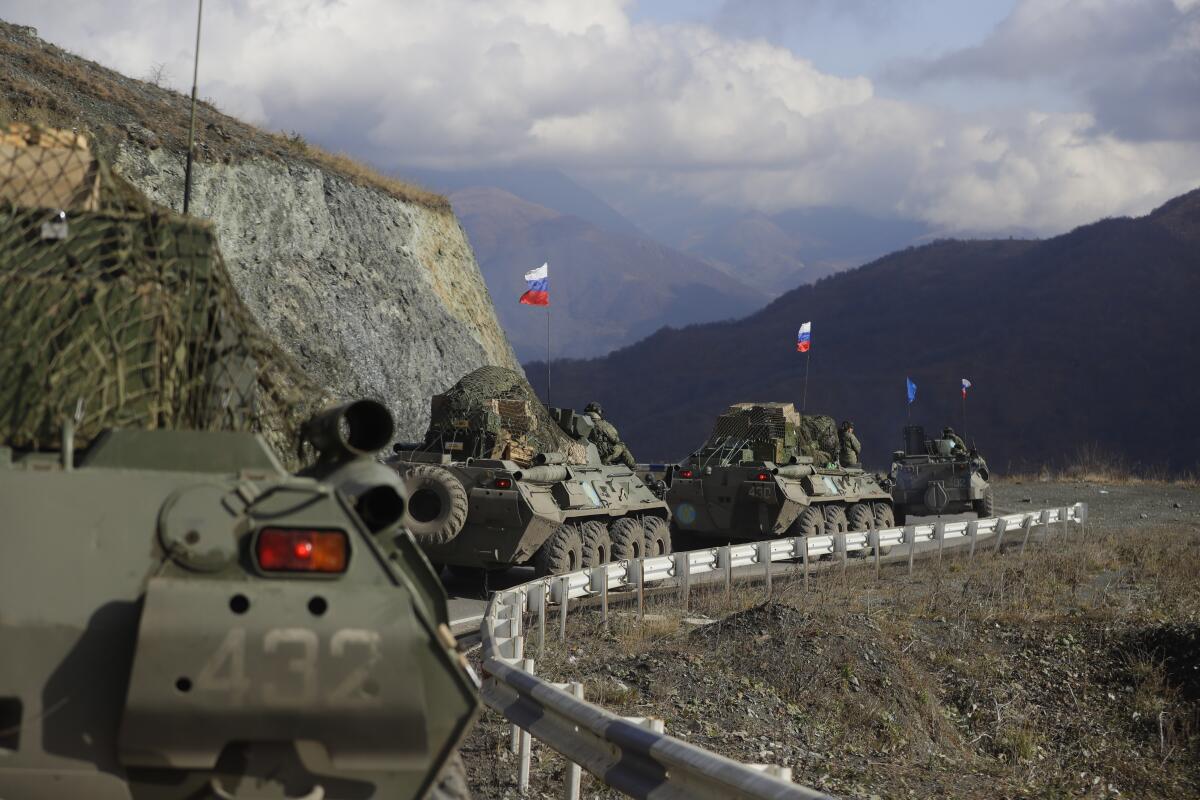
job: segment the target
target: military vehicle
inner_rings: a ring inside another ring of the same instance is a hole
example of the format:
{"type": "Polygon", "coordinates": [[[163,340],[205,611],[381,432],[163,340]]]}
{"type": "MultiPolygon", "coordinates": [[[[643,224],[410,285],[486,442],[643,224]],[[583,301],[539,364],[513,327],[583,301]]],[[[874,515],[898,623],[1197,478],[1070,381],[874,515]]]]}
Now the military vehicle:
{"type": "Polygon", "coordinates": [[[889,527],[894,524],[891,498],[875,477],[858,468],[839,467],[831,460],[836,452],[836,429],[830,417],[799,415],[791,403],[741,403],[730,406],[719,418],[707,442],[670,472],[666,499],[671,511],[675,534],[703,541],[733,541],[785,536],[806,536],[889,527]]]}
{"type": "Polygon", "coordinates": [[[993,516],[993,493],[989,484],[990,476],[986,461],[973,449],[958,448],[953,440],[946,438],[927,439],[922,426],[911,425],[904,428],[905,449],[894,451],[891,472],[893,502],[898,523],[902,523],[908,516],[938,515],[975,512],[980,518],[993,516]]]}
{"type": "Polygon", "coordinates": [[[394,435],[387,408],[367,400],[296,418],[322,391],[256,327],[233,290],[209,226],[154,206],[95,161],[77,134],[16,127],[0,133],[0,798],[425,797],[477,713],[476,684],[450,636],[445,592],[403,523],[407,510],[405,485],[372,455],[394,435]],[[267,438],[289,445],[284,455],[309,466],[291,474],[267,438]]]}
{"type": "Polygon", "coordinates": [[[521,374],[498,367],[484,367],[466,376],[447,392],[432,399],[430,426],[423,442],[397,445],[391,464],[405,480],[410,492],[410,528],[431,561],[457,570],[495,570],[531,563],[540,575],[550,575],[623,559],[671,552],[668,507],[625,465],[602,465],[590,440],[591,419],[572,410],[542,406],[521,374]]]}

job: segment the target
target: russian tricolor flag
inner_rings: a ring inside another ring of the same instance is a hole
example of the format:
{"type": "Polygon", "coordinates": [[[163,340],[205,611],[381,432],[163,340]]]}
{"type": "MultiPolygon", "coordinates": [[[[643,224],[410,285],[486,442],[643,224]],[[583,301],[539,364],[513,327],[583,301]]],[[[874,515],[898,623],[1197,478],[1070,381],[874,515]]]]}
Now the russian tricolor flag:
{"type": "Polygon", "coordinates": [[[524,278],[527,283],[527,289],[520,297],[518,301],[522,304],[540,306],[549,306],[548,287],[548,261],[540,267],[525,273],[524,278]]]}
{"type": "Polygon", "coordinates": [[[971,381],[965,378],[962,378],[961,383],[962,388],[961,390],[962,394],[962,398],[965,400],[967,396],[967,391],[972,385],[971,381]]]}
{"type": "Polygon", "coordinates": [[[797,351],[803,353],[810,351],[811,341],[811,321],[806,321],[800,328],[798,332],[797,343],[797,351]]]}

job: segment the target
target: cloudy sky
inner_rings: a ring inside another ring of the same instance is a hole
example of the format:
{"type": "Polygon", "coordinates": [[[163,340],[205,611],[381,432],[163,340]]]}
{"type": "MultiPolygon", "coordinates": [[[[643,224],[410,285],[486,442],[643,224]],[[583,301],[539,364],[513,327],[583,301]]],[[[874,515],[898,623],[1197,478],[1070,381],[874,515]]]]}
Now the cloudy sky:
{"type": "MultiPolygon", "coordinates": [[[[948,232],[1021,228],[1049,234],[1104,216],[1145,212],[1170,197],[1200,186],[1200,0],[520,0],[207,0],[199,91],[226,111],[269,128],[291,131],[387,168],[400,163],[442,168],[523,165],[557,167],[595,187],[617,187],[766,211],[813,206],[848,206],[879,215],[917,218],[948,232]]],[[[195,5],[185,0],[0,0],[0,18],[35,26],[47,40],[139,78],[163,63],[168,83],[185,90],[190,84],[195,5]]]]}

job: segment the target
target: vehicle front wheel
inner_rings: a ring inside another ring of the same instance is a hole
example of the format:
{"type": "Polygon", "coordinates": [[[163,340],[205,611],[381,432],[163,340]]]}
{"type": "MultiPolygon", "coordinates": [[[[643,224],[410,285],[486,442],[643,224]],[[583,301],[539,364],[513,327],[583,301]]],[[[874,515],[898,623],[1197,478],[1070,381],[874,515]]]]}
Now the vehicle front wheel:
{"type": "Polygon", "coordinates": [[[670,554],[672,549],[671,531],[666,521],[658,517],[648,516],[643,519],[643,525],[646,543],[645,556],[652,557],[670,554]]]}
{"type": "Polygon", "coordinates": [[[582,523],[582,566],[587,567],[597,566],[612,561],[612,543],[607,527],[602,522],[595,520],[590,520],[582,523]]]}

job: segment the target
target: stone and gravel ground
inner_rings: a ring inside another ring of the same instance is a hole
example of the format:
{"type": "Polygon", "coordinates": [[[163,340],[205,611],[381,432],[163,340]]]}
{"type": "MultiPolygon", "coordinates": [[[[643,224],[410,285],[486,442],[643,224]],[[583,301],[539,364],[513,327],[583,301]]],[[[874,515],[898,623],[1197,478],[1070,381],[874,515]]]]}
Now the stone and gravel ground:
{"type": "MultiPolygon", "coordinates": [[[[998,484],[997,506],[1005,512],[1087,501],[1092,521],[1087,531],[1033,543],[1022,557],[1017,550],[920,562],[911,578],[902,564],[886,565],[878,582],[870,569],[828,570],[804,589],[800,579],[777,578],[769,602],[759,585],[697,590],[687,616],[671,595],[656,598],[640,626],[628,611],[617,611],[606,630],[593,609],[572,612],[567,646],[551,641],[537,673],[558,680],[583,680],[590,699],[627,715],[661,717],[669,733],[738,760],[792,766],[795,781],[846,797],[1138,797],[1189,798],[1200,796],[1200,566],[1200,489],[1159,483],[1050,483],[1036,480],[998,484]]],[[[507,751],[507,727],[488,711],[462,750],[476,797],[516,797],[516,758],[507,751]]],[[[547,747],[534,743],[533,797],[560,797],[565,762],[547,747]]],[[[615,795],[585,773],[584,797],[615,795]]]]}

